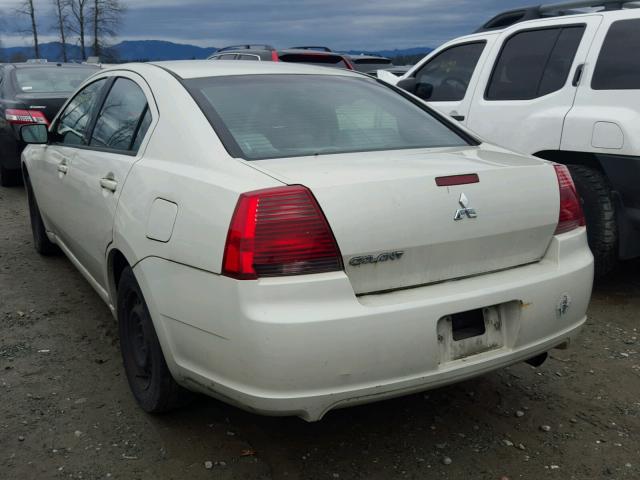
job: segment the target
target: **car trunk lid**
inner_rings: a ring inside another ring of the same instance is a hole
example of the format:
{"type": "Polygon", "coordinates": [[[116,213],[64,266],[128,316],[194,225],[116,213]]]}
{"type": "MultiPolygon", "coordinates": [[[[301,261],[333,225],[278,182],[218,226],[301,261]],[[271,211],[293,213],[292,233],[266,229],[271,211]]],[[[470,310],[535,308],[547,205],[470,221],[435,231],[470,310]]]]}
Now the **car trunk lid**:
{"type": "Polygon", "coordinates": [[[469,147],[341,154],[311,157],[285,158],[249,162],[252,166],[287,184],[301,184],[311,189],[331,226],[342,254],[346,272],[357,295],[410,287],[486,273],[538,261],[543,257],[554,234],[559,215],[559,196],[557,179],[553,167],[536,159],[517,155],[495,148],[469,147]],[[444,176],[477,174],[479,182],[438,187],[436,180],[444,176]]]}

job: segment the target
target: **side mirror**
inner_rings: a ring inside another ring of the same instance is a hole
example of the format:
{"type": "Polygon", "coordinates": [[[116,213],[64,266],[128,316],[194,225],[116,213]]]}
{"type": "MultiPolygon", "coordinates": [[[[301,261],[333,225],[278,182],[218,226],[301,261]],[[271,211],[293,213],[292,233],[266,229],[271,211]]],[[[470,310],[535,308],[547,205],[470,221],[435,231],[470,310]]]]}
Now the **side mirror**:
{"type": "Polygon", "coordinates": [[[47,144],[49,139],[48,129],[46,125],[42,124],[30,124],[28,125],[23,125],[20,129],[20,136],[22,141],[28,144],[47,144]]]}
{"type": "Polygon", "coordinates": [[[428,100],[432,97],[434,89],[433,85],[432,84],[424,83],[420,83],[416,88],[416,90],[415,95],[424,100],[428,100]]]}
{"type": "Polygon", "coordinates": [[[416,79],[412,77],[401,80],[396,85],[396,86],[409,92],[415,94],[416,92],[416,79]]]}

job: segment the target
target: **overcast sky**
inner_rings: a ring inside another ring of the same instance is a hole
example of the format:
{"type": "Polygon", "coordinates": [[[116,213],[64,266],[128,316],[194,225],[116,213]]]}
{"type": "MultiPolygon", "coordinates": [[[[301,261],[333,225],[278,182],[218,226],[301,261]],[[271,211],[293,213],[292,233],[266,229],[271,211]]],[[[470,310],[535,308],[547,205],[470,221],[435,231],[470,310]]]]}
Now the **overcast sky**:
{"type": "MultiPolygon", "coordinates": [[[[271,43],[280,48],[299,44],[320,44],[338,49],[373,50],[426,46],[435,47],[447,40],[474,30],[493,15],[504,10],[534,3],[535,0],[259,0],[121,0],[128,7],[118,40],[156,39],[218,47],[240,42],[271,43]]],[[[28,44],[29,40],[15,33],[15,22],[10,15],[18,0],[0,0],[5,26],[1,36],[4,46],[28,44]]],[[[53,20],[50,10],[50,0],[35,0],[42,41],[56,40],[51,30],[53,20]]]]}

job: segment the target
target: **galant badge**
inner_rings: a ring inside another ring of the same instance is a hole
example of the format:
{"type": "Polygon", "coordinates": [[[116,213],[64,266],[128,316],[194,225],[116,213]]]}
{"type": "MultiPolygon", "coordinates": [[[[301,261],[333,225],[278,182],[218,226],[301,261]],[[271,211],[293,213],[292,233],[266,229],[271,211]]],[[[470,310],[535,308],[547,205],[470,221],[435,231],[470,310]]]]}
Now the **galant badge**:
{"type": "Polygon", "coordinates": [[[462,193],[459,200],[459,203],[462,208],[460,208],[455,212],[454,219],[456,221],[462,220],[466,217],[472,219],[477,217],[477,213],[475,209],[469,207],[469,201],[465,194],[462,193]]]}

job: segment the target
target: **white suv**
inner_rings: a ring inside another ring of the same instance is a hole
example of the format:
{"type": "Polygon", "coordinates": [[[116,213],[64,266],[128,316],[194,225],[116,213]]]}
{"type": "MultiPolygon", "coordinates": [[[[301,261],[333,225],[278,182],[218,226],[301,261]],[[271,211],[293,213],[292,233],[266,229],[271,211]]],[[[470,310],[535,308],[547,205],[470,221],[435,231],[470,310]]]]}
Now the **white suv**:
{"type": "Polygon", "coordinates": [[[499,15],[490,21],[477,33],[448,42],[427,56],[401,78],[381,73],[381,78],[411,91],[434,107],[458,120],[485,139],[517,151],[568,165],[584,204],[590,244],[596,258],[596,274],[607,274],[619,259],[640,257],[640,54],[640,9],[627,8],[635,5],[618,1],[592,1],[514,10],[499,15]]]}

